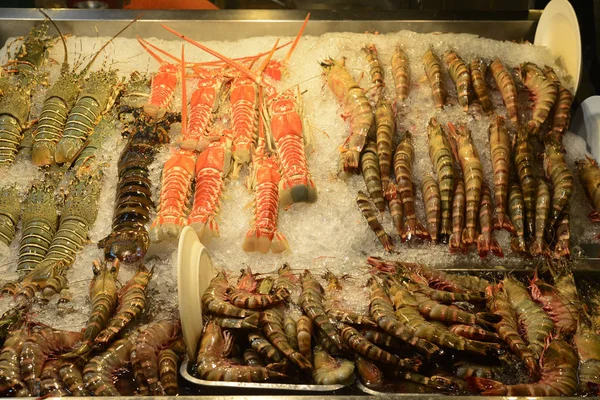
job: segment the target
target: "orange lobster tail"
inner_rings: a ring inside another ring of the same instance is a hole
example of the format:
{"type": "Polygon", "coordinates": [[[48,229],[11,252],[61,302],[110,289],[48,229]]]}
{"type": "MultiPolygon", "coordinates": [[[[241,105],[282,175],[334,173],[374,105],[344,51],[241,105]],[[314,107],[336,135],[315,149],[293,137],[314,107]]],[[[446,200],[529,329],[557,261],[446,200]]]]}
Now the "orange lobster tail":
{"type": "Polygon", "coordinates": [[[172,100],[175,88],[177,86],[178,76],[178,66],[173,64],[162,64],[152,80],[150,97],[147,104],[144,105],[144,112],[148,115],[154,118],[161,118],[166,112],[172,100]]]}

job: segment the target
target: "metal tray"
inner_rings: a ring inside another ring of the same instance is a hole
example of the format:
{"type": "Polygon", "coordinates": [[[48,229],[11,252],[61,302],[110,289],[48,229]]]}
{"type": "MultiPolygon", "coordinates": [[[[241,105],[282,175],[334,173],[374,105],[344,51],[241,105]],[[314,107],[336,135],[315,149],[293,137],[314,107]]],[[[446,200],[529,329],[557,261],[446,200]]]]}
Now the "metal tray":
{"type": "Polygon", "coordinates": [[[191,375],[188,369],[189,361],[187,354],[184,358],[180,367],[180,373],[184,379],[193,384],[202,386],[221,387],[255,390],[280,391],[303,392],[301,391],[312,392],[333,392],[352,385],[354,381],[346,385],[322,385],[300,384],[272,383],[235,382],[215,381],[202,380],[191,375]]]}

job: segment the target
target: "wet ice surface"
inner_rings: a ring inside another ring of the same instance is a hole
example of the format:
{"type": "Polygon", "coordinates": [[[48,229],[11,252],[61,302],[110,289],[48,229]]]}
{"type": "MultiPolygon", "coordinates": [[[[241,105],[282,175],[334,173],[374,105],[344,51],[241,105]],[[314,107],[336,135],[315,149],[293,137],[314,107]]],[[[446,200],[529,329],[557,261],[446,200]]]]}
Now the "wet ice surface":
{"type": "MultiPolygon", "coordinates": [[[[354,176],[344,180],[337,178],[338,149],[349,133],[348,125],[341,116],[343,110],[325,83],[319,63],[329,58],[339,59],[346,56],[346,66],[363,88],[369,89],[368,66],[360,47],[371,42],[376,45],[384,68],[388,96],[394,95],[390,61],[395,45],[402,45],[410,58],[412,87],[409,99],[397,109],[398,131],[409,130],[413,135],[415,148],[414,183],[420,189],[421,177],[432,171],[427,145],[426,124],[432,116],[442,123],[467,123],[483,162],[485,177],[493,189],[488,134],[491,117],[482,115],[474,105],[467,114],[457,105],[455,88],[442,61],[449,98],[444,111],[434,109],[430,88],[426,80],[420,58],[431,45],[440,59],[444,50],[451,48],[467,61],[478,56],[488,61],[497,56],[511,69],[526,61],[553,66],[559,76],[569,86],[573,86],[547,49],[527,44],[494,41],[467,34],[422,34],[403,31],[385,35],[332,33],[317,37],[303,37],[289,63],[289,73],[278,86],[283,90],[299,83],[304,99],[305,133],[311,136],[315,150],[308,158],[308,165],[318,189],[319,198],[316,204],[295,204],[287,210],[280,210],[279,229],[287,238],[292,251],[281,255],[246,254],[241,247],[252,217],[252,197],[245,185],[247,169],[242,170],[237,180],[226,179],[219,222],[220,238],[213,240],[208,248],[216,267],[228,269],[233,284],[241,268],[248,267],[259,273],[274,272],[285,260],[298,272],[308,268],[317,275],[328,269],[338,274],[348,274],[342,295],[350,302],[349,307],[358,309],[365,306],[366,256],[375,255],[441,266],[460,266],[477,265],[514,267],[522,264],[524,260],[510,251],[508,233],[495,233],[506,255],[505,260],[493,256],[481,262],[477,253],[450,255],[446,246],[423,243],[399,244],[387,213],[383,216],[384,226],[397,242],[397,254],[386,254],[356,207],[355,198],[357,191],[365,189],[362,176],[354,176]]],[[[117,179],[117,160],[125,144],[119,134],[121,126],[116,122],[114,132],[101,149],[107,165],[101,193],[98,219],[90,231],[90,241],[68,272],[75,311],[56,321],[56,297],[47,306],[37,310],[36,318],[45,323],[71,329],[82,329],[89,313],[88,286],[91,276],[92,261],[103,256],[95,243],[110,232],[117,179]]],[[[154,267],[154,276],[149,285],[149,312],[159,317],[177,313],[176,278],[176,243],[150,246],[146,262],[148,268],[154,267]]],[[[143,50],[135,39],[116,38],[91,68],[116,68],[122,77],[127,77],[132,71],[155,72],[159,64],[143,50]]],[[[592,240],[599,230],[587,222],[586,215],[590,210],[585,202],[581,185],[576,181],[572,207],[573,244],[592,240]]],[[[205,42],[208,46],[232,58],[270,50],[276,37],[261,37],[232,42],[205,42]]],[[[21,157],[9,170],[0,172],[2,184],[17,182],[23,195],[32,180],[42,176],[28,160],[21,157]]],[[[84,65],[107,38],[67,37],[70,61],[84,65]]],[[[9,248],[0,247],[2,276],[8,279],[15,270],[20,230],[9,248]]],[[[574,162],[585,153],[585,143],[575,135],[567,134],[565,144],[568,150],[567,161],[575,174],[574,162]]],[[[151,182],[159,183],[162,166],[170,152],[162,147],[151,167],[151,182]]],[[[182,42],[173,37],[172,41],[147,38],[152,43],[180,57],[182,42]]],[[[507,116],[501,97],[488,71],[488,84],[497,114],[507,116]]],[[[185,61],[207,61],[213,58],[185,42],[185,61]]],[[[530,115],[527,92],[519,85],[521,119],[526,120],[530,115]]],[[[47,68],[51,85],[57,80],[60,64],[49,63],[47,68]]],[[[43,98],[43,90],[37,90],[31,117],[37,117],[43,98]]],[[[124,284],[134,272],[133,266],[122,265],[119,280],[124,284]]],[[[63,46],[53,46],[50,59],[63,60],[63,46]]],[[[417,213],[423,223],[424,212],[419,189],[417,195],[417,213]]],[[[181,110],[181,92],[179,86],[171,109],[181,110]]],[[[0,312],[10,304],[9,299],[0,299],[0,312]]],[[[193,80],[188,80],[188,97],[193,90],[193,80]]],[[[153,187],[154,200],[158,199],[159,185],[153,187]]],[[[6,47],[0,50],[0,60],[6,59],[6,47]]],[[[282,58],[286,49],[275,52],[275,58],[282,58]]]]}

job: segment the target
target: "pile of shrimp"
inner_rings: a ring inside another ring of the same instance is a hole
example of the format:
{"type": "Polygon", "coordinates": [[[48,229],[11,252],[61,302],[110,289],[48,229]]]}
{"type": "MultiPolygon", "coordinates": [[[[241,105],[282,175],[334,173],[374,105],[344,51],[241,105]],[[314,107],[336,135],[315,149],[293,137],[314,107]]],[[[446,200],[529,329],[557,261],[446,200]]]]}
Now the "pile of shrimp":
{"type": "Polygon", "coordinates": [[[193,369],[200,379],[216,381],[310,383],[347,385],[357,378],[365,386],[377,391],[430,392],[519,396],[597,394],[600,368],[600,341],[596,336],[600,309],[594,301],[584,307],[572,273],[566,264],[547,259],[527,281],[508,273],[495,283],[476,276],[447,273],[424,265],[389,261],[371,256],[367,261],[371,269],[364,285],[369,294],[369,310],[356,311],[348,306],[343,287],[346,277],[339,277],[328,271],[321,278],[307,270],[296,274],[287,263],[273,276],[268,274],[258,277],[249,269],[243,269],[235,287],[230,285],[225,272],[218,272],[201,299],[207,320],[193,369]]]}
{"type": "MultiPolygon", "coordinates": [[[[417,239],[448,244],[450,252],[466,252],[475,246],[481,258],[487,257],[490,252],[499,257],[505,256],[493,233],[495,229],[505,229],[513,235],[511,247],[514,252],[540,257],[550,255],[559,260],[570,255],[570,201],[573,191],[573,175],[566,164],[562,139],[569,126],[573,96],[549,65],[542,69],[533,63],[527,62],[511,70],[496,57],[489,66],[482,58],[466,62],[453,49],[443,52],[443,63],[431,47],[423,56],[422,61],[426,79],[431,87],[435,108],[441,111],[450,103],[457,101],[464,111],[473,115],[496,115],[489,127],[489,139],[494,186],[489,188],[483,175],[484,168],[470,131],[465,124],[448,123],[447,131],[432,117],[425,132],[404,131],[396,125],[402,125],[411,86],[410,61],[402,46],[397,47],[391,59],[394,93],[387,93],[383,67],[374,44],[364,46],[372,88],[367,91],[361,88],[341,62],[331,60],[324,64],[328,83],[333,91],[345,88],[346,99],[338,96],[355,126],[361,114],[362,130],[352,126],[350,141],[360,134],[363,144],[356,152],[368,194],[359,191],[356,200],[358,207],[386,251],[394,251],[394,239],[385,230],[378,215],[388,208],[397,234],[402,242],[417,239]],[[412,166],[415,155],[412,136],[428,135],[429,150],[433,171],[421,179],[421,196],[425,210],[426,224],[420,222],[415,212],[416,193],[413,187],[412,166]],[[486,75],[489,69],[504,102],[504,106],[492,104],[486,75]],[[532,114],[519,113],[518,90],[525,90],[533,100],[532,114]],[[457,99],[449,99],[444,76],[445,68],[456,88],[457,99]],[[498,109],[505,107],[509,120],[508,126],[498,109]],[[542,151],[544,156],[543,163],[536,160],[535,153],[542,151]]],[[[587,192],[593,203],[593,191],[598,183],[597,178],[587,192]]],[[[351,170],[344,165],[344,172],[351,170]]]]}

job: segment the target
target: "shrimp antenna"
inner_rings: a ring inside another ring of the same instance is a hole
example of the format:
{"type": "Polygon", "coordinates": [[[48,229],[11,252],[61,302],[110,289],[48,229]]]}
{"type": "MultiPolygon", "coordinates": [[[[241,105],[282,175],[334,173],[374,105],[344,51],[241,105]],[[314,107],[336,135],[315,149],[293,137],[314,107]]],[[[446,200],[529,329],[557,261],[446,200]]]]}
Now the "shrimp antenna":
{"type": "Polygon", "coordinates": [[[268,53],[266,58],[262,64],[259,68],[258,73],[261,74],[267,66],[277,48],[279,41],[279,39],[277,39],[274,46],[269,53],[268,53]]]}
{"type": "Polygon", "coordinates": [[[62,33],[55,22],[46,12],[41,9],[38,9],[51,23],[57,31],[61,39],[63,45],[64,51],[64,59],[63,64],[61,68],[61,72],[65,74],[67,67],[68,69],[68,53],[67,48],[66,41],[62,33]]]}
{"type": "Polygon", "coordinates": [[[181,71],[182,93],[182,103],[181,131],[183,136],[186,132],[187,126],[187,100],[186,79],[186,75],[184,55],[184,46],[182,43],[181,54],[181,71]]]}
{"type": "Polygon", "coordinates": [[[85,75],[91,67],[93,63],[104,49],[117,37],[127,29],[144,15],[144,13],[141,13],[134,19],[118,32],[100,48],[84,68],[82,71],[82,74],[85,75]]]}
{"type": "Polygon", "coordinates": [[[310,17],[310,13],[308,13],[300,30],[293,43],[286,56],[283,60],[284,63],[288,61],[296,47],[302,35],[304,30],[306,27],[310,17]]]}
{"type": "Polygon", "coordinates": [[[162,63],[163,61],[158,55],[148,48],[149,47],[170,58],[176,62],[180,64],[181,60],[164,50],[153,44],[149,42],[137,35],[136,36],[137,40],[138,40],[144,49],[150,53],[158,62],[162,63]]]}

